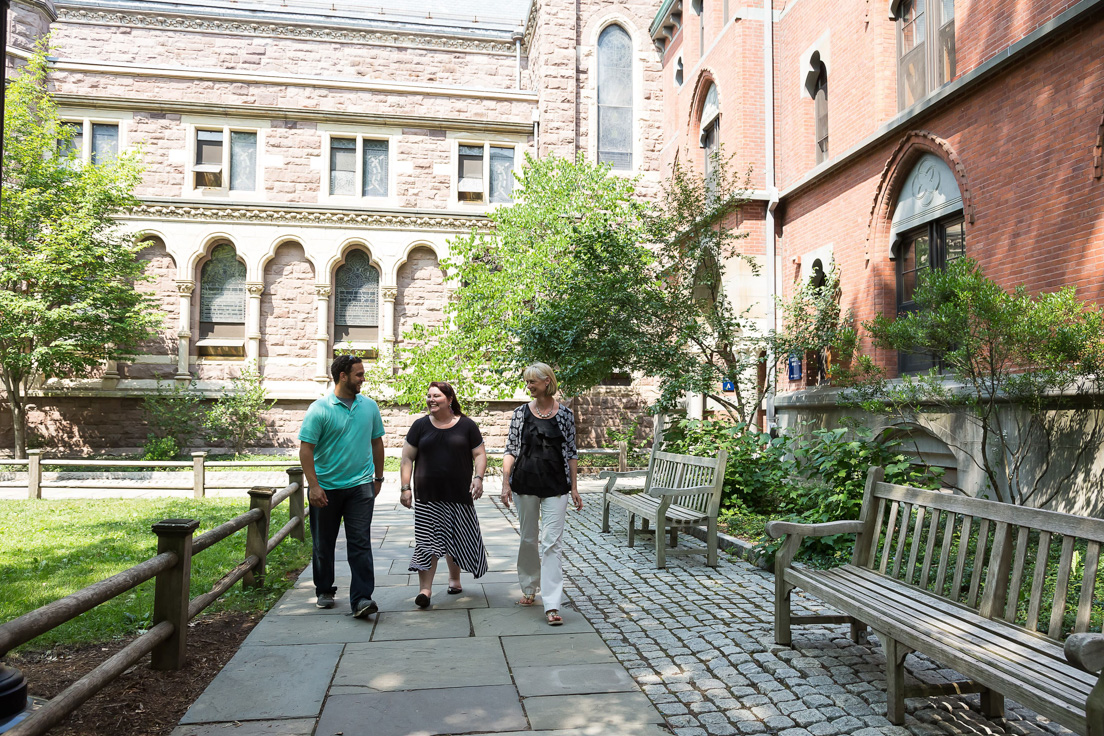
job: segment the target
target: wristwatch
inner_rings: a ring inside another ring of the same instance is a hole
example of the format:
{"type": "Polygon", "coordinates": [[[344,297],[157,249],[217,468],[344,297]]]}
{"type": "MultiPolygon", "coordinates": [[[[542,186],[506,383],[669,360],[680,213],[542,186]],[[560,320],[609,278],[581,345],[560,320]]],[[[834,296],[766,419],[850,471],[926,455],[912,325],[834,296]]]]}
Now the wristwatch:
{"type": "Polygon", "coordinates": [[[382,484],[383,483],[385,479],[383,476],[379,476],[374,478],[374,482],[382,484]]]}
{"type": "Polygon", "coordinates": [[[400,490],[403,492],[410,491],[411,489],[411,485],[409,484],[404,484],[406,485],[401,485],[400,490]]]}
{"type": "Polygon", "coordinates": [[[483,476],[481,475],[475,475],[474,478],[482,480],[483,478],[483,476]]]}

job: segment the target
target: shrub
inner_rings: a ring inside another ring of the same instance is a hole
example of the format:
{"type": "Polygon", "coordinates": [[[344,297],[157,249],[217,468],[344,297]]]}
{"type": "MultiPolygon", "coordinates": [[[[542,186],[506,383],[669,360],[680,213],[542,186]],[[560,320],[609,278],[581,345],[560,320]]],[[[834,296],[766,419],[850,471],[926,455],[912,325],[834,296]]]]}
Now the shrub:
{"type": "MultiPolygon", "coordinates": [[[[194,379],[188,383],[171,382],[167,387],[158,379],[156,393],[142,398],[142,408],[152,437],[162,441],[171,439],[175,448],[174,454],[180,452],[196,434],[203,421],[204,413],[201,394],[196,390],[194,379]]],[[[169,461],[174,456],[149,458],[169,461]]],[[[151,446],[147,439],[146,450],[151,446]]],[[[162,442],[161,448],[169,446],[162,442]]]]}
{"type": "Polygon", "coordinates": [[[267,401],[267,392],[263,385],[263,379],[253,367],[246,367],[240,376],[231,379],[231,388],[221,395],[208,412],[205,424],[208,431],[208,437],[213,441],[225,441],[234,451],[239,456],[246,446],[257,441],[264,435],[266,427],[260,414],[275,405],[275,400],[267,401]]]}
{"type": "Polygon", "coordinates": [[[143,448],[143,460],[161,461],[172,460],[176,457],[179,452],[179,448],[175,440],[171,437],[157,437],[154,433],[147,434],[147,440],[143,448]]]}

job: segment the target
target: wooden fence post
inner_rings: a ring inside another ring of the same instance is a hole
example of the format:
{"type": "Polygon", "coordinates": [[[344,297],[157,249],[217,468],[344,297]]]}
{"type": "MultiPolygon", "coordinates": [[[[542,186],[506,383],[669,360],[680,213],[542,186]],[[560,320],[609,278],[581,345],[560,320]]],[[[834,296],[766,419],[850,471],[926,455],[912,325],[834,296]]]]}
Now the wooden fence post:
{"type": "Polygon", "coordinates": [[[271,500],[274,492],[271,488],[255,487],[248,491],[251,499],[251,510],[259,508],[262,512],[262,518],[250,524],[247,531],[246,557],[257,555],[258,562],[243,578],[243,587],[262,587],[264,582],[271,510],[271,500]]]}
{"type": "Polygon", "coordinates": [[[293,467],[286,470],[290,482],[298,485],[297,490],[292,493],[288,500],[289,504],[289,518],[297,518],[301,520],[298,526],[291,531],[291,537],[300,541],[305,541],[305,525],[306,521],[305,508],[305,501],[304,474],[301,467],[293,467]]]}
{"type": "Polygon", "coordinates": [[[194,498],[200,499],[205,497],[205,460],[208,452],[192,452],[193,464],[193,482],[194,498]]]}
{"type": "Polygon", "coordinates": [[[618,441],[618,458],[619,472],[626,472],[628,469],[628,460],[627,456],[628,450],[628,443],[625,441],[618,441]]]}
{"type": "Polygon", "coordinates": [[[42,450],[27,450],[28,462],[28,497],[31,499],[42,499],[41,482],[42,478],[41,461],[42,450]]]}
{"type": "Polygon", "coordinates": [[[153,626],[165,620],[173,624],[174,630],[171,636],[152,650],[151,668],[155,670],[179,670],[186,661],[187,628],[189,620],[190,586],[193,533],[200,525],[196,519],[165,519],[152,526],[152,530],[158,537],[158,553],[171,552],[177,555],[177,565],[156,575],[153,626]]]}

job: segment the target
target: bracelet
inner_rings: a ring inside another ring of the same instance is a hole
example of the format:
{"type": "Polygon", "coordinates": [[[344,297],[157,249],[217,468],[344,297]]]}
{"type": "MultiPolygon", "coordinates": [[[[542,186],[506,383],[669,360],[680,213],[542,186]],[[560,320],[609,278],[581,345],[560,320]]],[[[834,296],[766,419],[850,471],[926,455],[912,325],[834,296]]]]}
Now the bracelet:
{"type": "Polygon", "coordinates": [[[385,477],[379,476],[381,477],[375,477],[374,480],[377,483],[381,483],[381,484],[385,481],[385,477]]]}
{"type": "Polygon", "coordinates": [[[475,475],[474,478],[478,479],[483,480],[483,476],[481,475],[475,475]]]}
{"type": "Polygon", "coordinates": [[[409,492],[411,489],[411,485],[407,484],[400,487],[401,492],[409,492]]]}

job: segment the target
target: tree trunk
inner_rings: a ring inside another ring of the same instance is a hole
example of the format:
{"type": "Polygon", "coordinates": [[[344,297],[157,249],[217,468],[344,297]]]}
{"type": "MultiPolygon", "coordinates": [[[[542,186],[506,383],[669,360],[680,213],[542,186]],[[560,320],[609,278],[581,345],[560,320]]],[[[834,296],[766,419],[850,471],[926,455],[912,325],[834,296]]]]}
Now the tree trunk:
{"type": "Polygon", "coordinates": [[[26,459],[26,416],[23,397],[18,395],[14,392],[9,392],[9,405],[11,409],[14,440],[14,457],[17,459],[26,459]]]}

